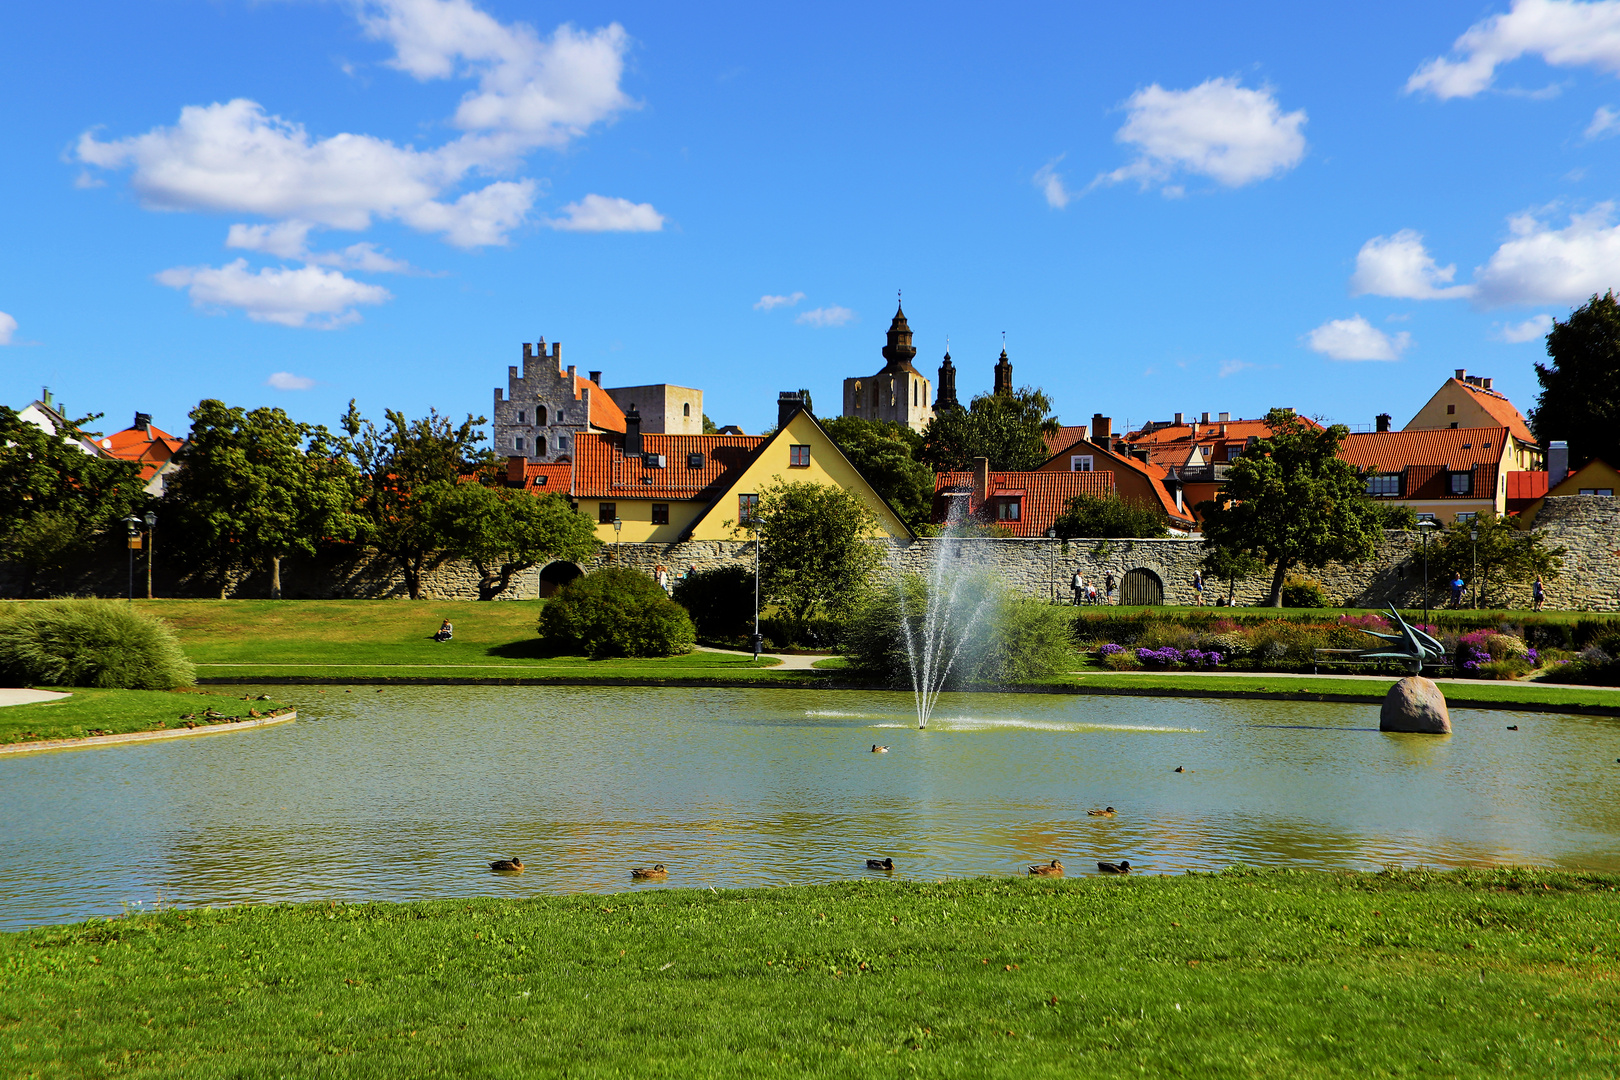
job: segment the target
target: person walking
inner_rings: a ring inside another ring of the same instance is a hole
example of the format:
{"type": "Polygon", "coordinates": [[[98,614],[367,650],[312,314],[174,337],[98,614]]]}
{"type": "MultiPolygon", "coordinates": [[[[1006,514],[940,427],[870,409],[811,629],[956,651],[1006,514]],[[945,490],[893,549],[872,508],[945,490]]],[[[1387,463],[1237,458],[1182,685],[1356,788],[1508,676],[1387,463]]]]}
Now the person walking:
{"type": "Polygon", "coordinates": [[[669,574],[667,569],[663,564],[658,564],[655,568],[654,575],[655,579],[660,587],[668,594],[671,592],[671,588],[669,574]]]}
{"type": "Polygon", "coordinates": [[[1462,598],[1466,583],[1459,573],[1451,582],[1452,602],[1454,607],[1460,608],[1462,605],[1462,598]]]}
{"type": "Polygon", "coordinates": [[[1533,606],[1534,611],[1538,612],[1542,611],[1545,598],[1542,579],[1538,575],[1532,586],[1533,606]]]}
{"type": "Polygon", "coordinates": [[[1105,573],[1104,586],[1104,598],[1107,605],[1113,605],[1112,596],[1116,586],[1116,582],[1112,572],[1105,573]]]}
{"type": "Polygon", "coordinates": [[[1085,582],[1083,576],[1077,569],[1072,578],[1071,583],[1072,597],[1071,606],[1078,606],[1082,603],[1085,586],[1085,582]]]}
{"type": "Polygon", "coordinates": [[[1196,601],[1196,606],[1203,606],[1203,600],[1204,580],[1200,570],[1195,570],[1192,580],[1192,586],[1195,593],[1196,601]]]}

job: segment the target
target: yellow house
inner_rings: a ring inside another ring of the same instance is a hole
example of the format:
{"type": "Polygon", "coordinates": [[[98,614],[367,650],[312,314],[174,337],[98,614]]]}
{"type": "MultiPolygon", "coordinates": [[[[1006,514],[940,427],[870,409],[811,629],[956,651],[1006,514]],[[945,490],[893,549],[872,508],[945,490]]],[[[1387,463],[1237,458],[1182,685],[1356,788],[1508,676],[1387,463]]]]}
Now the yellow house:
{"type": "Polygon", "coordinates": [[[1469,376],[1466,369],[1456,369],[1453,378],[1447,380],[1405,427],[1403,432],[1496,427],[1506,427],[1511,437],[1510,452],[1502,463],[1504,471],[1537,471],[1545,468],[1544,454],[1524,418],[1506,397],[1493,389],[1491,377],[1469,376]]]}
{"type": "Polygon", "coordinates": [[[1620,489],[1620,473],[1601,459],[1594,458],[1585,465],[1569,474],[1559,483],[1546,490],[1544,495],[1525,506],[1519,516],[1521,527],[1531,527],[1543,505],[1546,497],[1557,496],[1590,495],[1613,498],[1620,489]]]}
{"type": "Polygon", "coordinates": [[[778,482],[811,481],[855,492],[873,511],[878,521],[875,537],[914,538],[913,533],[879,494],[862,477],[795,394],[784,394],[779,403],[779,429],[770,436],[642,434],[633,421],[625,432],[585,432],[576,437],[570,494],[581,512],[597,521],[596,536],[605,543],[674,543],[689,540],[737,540],[737,525],[750,517],[762,491],[778,482]]]}

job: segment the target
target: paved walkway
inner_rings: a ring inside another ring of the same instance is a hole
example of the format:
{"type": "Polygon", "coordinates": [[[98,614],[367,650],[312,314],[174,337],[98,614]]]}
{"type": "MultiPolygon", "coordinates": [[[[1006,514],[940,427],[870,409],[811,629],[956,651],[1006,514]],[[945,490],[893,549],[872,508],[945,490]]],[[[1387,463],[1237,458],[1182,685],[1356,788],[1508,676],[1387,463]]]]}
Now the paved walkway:
{"type": "MultiPolygon", "coordinates": [[[[815,662],[830,658],[824,654],[788,654],[760,653],[762,658],[776,659],[782,662],[777,670],[811,670],[815,662]]],[[[698,651],[731,655],[749,656],[749,651],[697,646],[698,651]]]]}
{"type": "Polygon", "coordinates": [[[72,696],[67,693],[18,688],[0,688],[0,707],[41,702],[60,699],[72,696]]]}
{"type": "MultiPolygon", "coordinates": [[[[1178,675],[1217,678],[1322,679],[1360,680],[1390,682],[1402,677],[1394,674],[1389,675],[1284,673],[1236,671],[1167,672],[1163,671],[1101,671],[1094,669],[1070,671],[1069,674],[1080,677],[1096,675],[1147,676],[1178,675]]],[[[1532,689],[1563,688],[1615,693],[1620,691],[1620,687],[1610,687],[1528,681],[1490,680],[1455,678],[1432,679],[1438,684],[1525,688],[1532,689]]]]}

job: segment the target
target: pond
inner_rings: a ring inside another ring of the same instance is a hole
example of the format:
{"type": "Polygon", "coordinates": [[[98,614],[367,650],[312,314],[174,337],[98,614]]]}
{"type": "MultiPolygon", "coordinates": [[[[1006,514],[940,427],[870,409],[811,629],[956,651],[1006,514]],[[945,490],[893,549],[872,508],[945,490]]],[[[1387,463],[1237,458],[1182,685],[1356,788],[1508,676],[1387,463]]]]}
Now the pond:
{"type": "Polygon", "coordinates": [[[1447,867],[1509,863],[1620,872],[1619,720],[1458,710],[1452,738],[1379,734],[1376,707],[1326,704],[1007,694],[944,695],[928,731],[916,731],[910,693],[779,690],[499,687],[279,688],[274,692],[300,709],[296,724],[202,738],[0,758],[0,927],[13,929],[166,904],[190,906],[313,899],[368,900],[626,890],[630,866],[666,863],[669,887],[730,887],[822,882],[863,875],[867,856],[892,856],[898,878],[1020,874],[1029,863],[1059,857],[1073,874],[1094,873],[1097,859],[1125,859],[1149,874],[1250,865],[1372,869],[1390,863],[1447,867]],[[529,866],[524,876],[492,876],[486,863],[516,854],[529,866]],[[1087,817],[1087,808],[1115,806],[1115,818],[1087,817]]]}

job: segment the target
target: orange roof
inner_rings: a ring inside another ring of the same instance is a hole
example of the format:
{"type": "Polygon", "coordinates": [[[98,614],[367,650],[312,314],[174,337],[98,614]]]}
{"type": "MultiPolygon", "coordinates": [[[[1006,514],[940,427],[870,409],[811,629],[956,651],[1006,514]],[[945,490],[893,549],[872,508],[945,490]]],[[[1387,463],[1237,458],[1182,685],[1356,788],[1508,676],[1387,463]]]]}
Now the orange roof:
{"type": "Polygon", "coordinates": [[[1373,469],[1385,473],[1396,473],[1414,465],[1446,466],[1455,471],[1470,469],[1477,465],[1495,465],[1501,460],[1509,429],[1505,427],[1484,427],[1357,433],[1346,436],[1339,453],[1340,458],[1361,469],[1373,469]]]}
{"type": "Polygon", "coordinates": [[[762,436],[681,435],[643,434],[643,455],[663,455],[667,464],[662,468],[645,464],[645,456],[623,455],[623,435],[594,432],[577,436],[574,443],[573,494],[579,498],[698,500],[712,499],[730,474],[746,465],[766,439],[762,436]],[[689,455],[702,454],[702,465],[696,469],[689,466],[689,455]]]}
{"type": "MultiPolygon", "coordinates": [[[[1151,431],[1130,433],[1124,439],[1133,446],[1145,445],[1150,446],[1179,443],[1188,448],[1194,443],[1211,443],[1221,441],[1245,441],[1251,437],[1264,439],[1274,434],[1263,419],[1240,420],[1221,422],[1199,423],[1196,438],[1191,423],[1161,426],[1151,431]],[[1226,434],[1220,434],[1224,426],[1226,434]]],[[[1311,427],[1320,427],[1316,422],[1307,417],[1300,417],[1311,427]]]]}
{"type": "Polygon", "coordinates": [[[100,451],[109,457],[142,463],[142,479],[149,479],[183,446],[184,440],[167,433],[153,425],[143,428],[131,427],[104,437],[91,440],[100,451]]]}
{"type": "MultiPolygon", "coordinates": [[[[994,499],[998,494],[1015,495],[1021,499],[1020,519],[1016,521],[997,520],[993,514],[988,519],[1008,529],[1015,537],[1043,536],[1065,509],[1070,499],[1082,494],[1104,499],[1115,492],[1113,475],[1105,471],[1088,472],[991,472],[989,498],[994,499]]],[[[936,495],[950,488],[965,488],[971,493],[973,482],[972,472],[936,473],[935,484],[936,495]]],[[[970,512],[978,513],[981,506],[969,506],[970,512]]]]}
{"type": "Polygon", "coordinates": [[[1103,457],[1120,466],[1138,472],[1148,480],[1161,511],[1173,521],[1190,525],[1194,520],[1190,513],[1178,510],[1174,500],[1163,484],[1167,474],[1166,470],[1155,463],[1141,461],[1129,455],[1119,454],[1086,440],[1082,440],[1055,452],[1051,460],[1068,456],[1074,453],[1084,452],[1103,457]]]}
{"type": "Polygon", "coordinates": [[[571,493],[573,472],[573,465],[567,461],[555,462],[534,462],[518,457],[508,457],[505,473],[505,480],[508,487],[520,487],[539,495],[555,492],[567,495],[571,493]]]}
{"type": "Polygon", "coordinates": [[[1548,490],[1548,474],[1543,471],[1509,471],[1506,476],[1507,485],[1506,496],[1510,503],[1515,500],[1532,500],[1545,496],[1548,490]]]}
{"type": "Polygon", "coordinates": [[[1457,380],[1454,378],[1447,381],[1457,384],[1474,396],[1475,400],[1494,419],[1509,430],[1516,439],[1528,443],[1533,443],[1537,441],[1529,429],[1525,419],[1506,397],[1498,392],[1457,380]]]}
{"type": "Polygon", "coordinates": [[[574,400],[582,400],[582,390],[590,390],[590,413],[588,421],[592,427],[622,433],[626,430],[624,415],[618,406],[602,388],[588,378],[575,374],[574,379],[574,400]]]}
{"type": "Polygon", "coordinates": [[[1049,455],[1055,455],[1060,451],[1087,437],[1088,429],[1087,425],[1067,425],[1059,428],[1055,433],[1042,435],[1049,455]]]}

